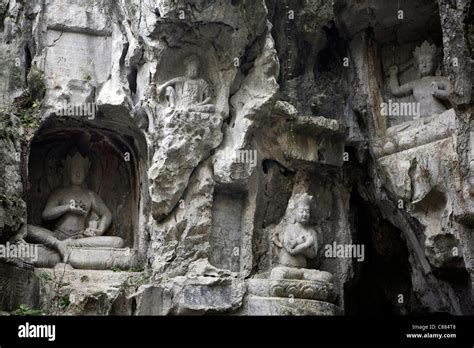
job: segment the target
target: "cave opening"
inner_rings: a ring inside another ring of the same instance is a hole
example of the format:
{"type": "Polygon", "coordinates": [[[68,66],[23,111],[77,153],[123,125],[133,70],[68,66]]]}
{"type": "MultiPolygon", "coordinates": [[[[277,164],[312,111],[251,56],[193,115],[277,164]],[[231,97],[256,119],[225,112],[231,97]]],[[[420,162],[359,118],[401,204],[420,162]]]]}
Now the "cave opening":
{"type": "Polygon", "coordinates": [[[354,277],[345,284],[345,313],[350,316],[367,317],[390,317],[409,314],[413,295],[410,272],[409,253],[402,238],[400,230],[384,219],[379,210],[376,206],[364,200],[358,192],[354,190],[351,195],[350,203],[351,209],[350,218],[352,239],[354,244],[361,244],[365,246],[365,258],[364,262],[353,261],[354,277]]]}

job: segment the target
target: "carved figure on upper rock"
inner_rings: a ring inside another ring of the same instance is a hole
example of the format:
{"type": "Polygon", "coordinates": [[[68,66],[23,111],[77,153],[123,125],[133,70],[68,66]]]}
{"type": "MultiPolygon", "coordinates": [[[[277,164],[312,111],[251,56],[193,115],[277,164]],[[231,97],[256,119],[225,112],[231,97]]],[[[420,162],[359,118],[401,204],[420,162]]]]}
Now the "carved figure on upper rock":
{"type": "Polygon", "coordinates": [[[213,113],[215,109],[212,99],[212,92],[210,86],[204,79],[199,77],[200,73],[200,63],[199,58],[195,55],[191,55],[184,60],[186,68],[185,76],[177,77],[170,80],[161,85],[157,89],[159,98],[165,97],[168,111],[179,110],[192,112],[209,113],[213,113]]]}
{"type": "Polygon", "coordinates": [[[435,45],[431,45],[425,40],[420,47],[415,47],[414,56],[416,62],[419,75],[419,79],[411,81],[402,85],[399,84],[398,75],[399,69],[396,65],[391,67],[389,71],[390,81],[390,90],[394,96],[399,97],[413,95],[415,101],[420,104],[420,117],[426,117],[441,113],[447,110],[443,102],[448,100],[451,90],[451,85],[447,77],[439,76],[435,76],[435,72],[437,67],[436,57],[437,49],[435,45]]]}

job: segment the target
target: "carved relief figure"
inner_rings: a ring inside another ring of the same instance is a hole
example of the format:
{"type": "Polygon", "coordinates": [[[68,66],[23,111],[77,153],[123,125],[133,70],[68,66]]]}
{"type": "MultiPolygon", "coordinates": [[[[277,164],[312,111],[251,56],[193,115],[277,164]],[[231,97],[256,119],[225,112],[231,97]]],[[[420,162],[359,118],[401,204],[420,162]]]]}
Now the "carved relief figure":
{"type": "Polygon", "coordinates": [[[212,94],[210,86],[204,79],[199,77],[200,73],[200,63],[199,58],[195,55],[191,55],[184,60],[186,68],[185,76],[174,78],[166,82],[157,88],[159,98],[165,97],[167,105],[169,111],[178,110],[193,112],[209,113],[213,113],[215,109],[214,105],[212,103],[212,94]]]}
{"type": "Polygon", "coordinates": [[[312,259],[317,256],[318,246],[318,237],[314,228],[309,225],[310,209],[310,204],[312,197],[305,193],[301,194],[296,194],[290,199],[285,216],[282,221],[276,228],[276,235],[274,241],[275,245],[279,248],[278,265],[272,269],[270,279],[292,279],[315,280],[328,282],[332,281],[332,276],[330,273],[313,269],[307,269],[307,259],[312,259]]]}
{"type": "Polygon", "coordinates": [[[94,192],[84,187],[85,179],[91,163],[89,159],[77,152],[73,155],[68,156],[65,162],[65,168],[70,180],[70,186],[59,188],[52,192],[48,199],[42,214],[42,220],[47,221],[57,220],[53,231],[39,226],[28,225],[26,241],[41,244],[59,253],[63,262],[67,262],[71,247],[112,247],[119,248],[123,247],[124,242],[122,238],[113,236],[103,236],[112,223],[112,213],[99,196],[94,192]]]}
{"type": "Polygon", "coordinates": [[[437,49],[435,45],[431,45],[425,40],[421,46],[416,48],[414,52],[414,57],[416,62],[419,75],[419,79],[407,83],[402,85],[399,84],[398,75],[399,70],[398,66],[392,66],[389,71],[391,92],[394,96],[399,97],[413,95],[415,101],[419,103],[421,112],[420,116],[425,117],[444,112],[446,108],[442,101],[447,101],[451,91],[451,86],[449,80],[445,77],[439,76],[435,76],[435,72],[437,67],[436,56],[437,49]]]}

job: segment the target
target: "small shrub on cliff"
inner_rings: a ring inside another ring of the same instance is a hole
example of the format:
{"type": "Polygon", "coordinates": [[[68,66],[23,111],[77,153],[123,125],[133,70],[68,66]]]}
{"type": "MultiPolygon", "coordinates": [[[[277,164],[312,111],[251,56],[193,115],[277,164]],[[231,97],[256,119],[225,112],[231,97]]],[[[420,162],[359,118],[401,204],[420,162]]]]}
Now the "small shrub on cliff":
{"type": "Polygon", "coordinates": [[[8,8],[6,4],[2,1],[0,1],[0,26],[3,26],[4,19],[6,14],[8,10],[8,8]]]}
{"type": "Polygon", "coordinates": [[[29,308],[27,305],[23,304],[21,304],[18,309],[11,313],[14,315],[29,316],[34,316],[41,315],[42,313],[40,310],[34,309],[29,308]]]}
{"type": "Polygon", "coordinates": [[[41,71],[40,71],[35,67],[33,66],[28,73],[27,80],[28,86],[28,90],[31,101],[39,101],[43,99],[45,95],[46,91],[46,87],[44,77],[41,71]]]}

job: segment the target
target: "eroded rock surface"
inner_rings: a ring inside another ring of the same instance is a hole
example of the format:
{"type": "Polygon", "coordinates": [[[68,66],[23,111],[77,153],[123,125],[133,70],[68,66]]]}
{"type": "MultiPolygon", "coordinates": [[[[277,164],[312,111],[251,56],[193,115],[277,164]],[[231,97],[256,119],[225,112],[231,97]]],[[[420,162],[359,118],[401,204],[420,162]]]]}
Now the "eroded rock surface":
{"type": "Polygon", "coordinates": [[[374,316],[435,314],[473,315],[472,288],[474,277],[474,127],[472,119],[472,26],[467,20],[473,5],[467,0],[417,0],[403,3],[344,0],[329,1],[225,0],[198,1],[178,0],[53,0],[0,1],[0,244],[40,251],[40,258],[0,255],[0,310],[13,312],[22,304],[49,314],[84,315],[343,315],[374,316]],[[70,168],[71,157],[87,164],[86,174],[77,179],[70,168]],[[65,238],[50,238],[60,227],[65,238]]]}

